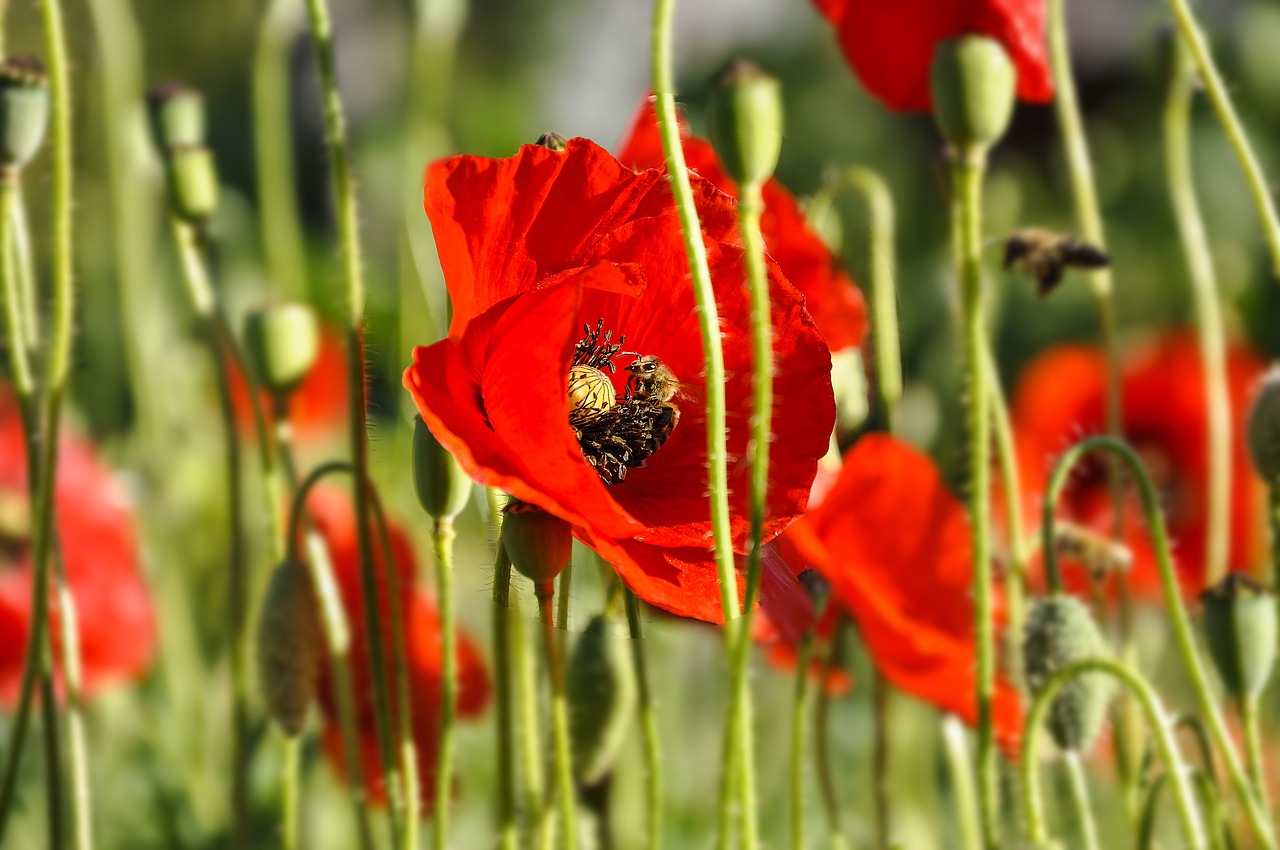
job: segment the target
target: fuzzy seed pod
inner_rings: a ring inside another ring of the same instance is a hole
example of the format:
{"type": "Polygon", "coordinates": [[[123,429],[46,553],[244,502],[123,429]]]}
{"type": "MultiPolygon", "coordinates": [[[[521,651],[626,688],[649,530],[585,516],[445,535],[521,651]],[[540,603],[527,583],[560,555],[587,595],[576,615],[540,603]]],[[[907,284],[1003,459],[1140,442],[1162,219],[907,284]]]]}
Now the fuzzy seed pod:
{"type": "Polygon", "coordinates": [[[935,119],[944,138],[960,152],[984,152],[1004,135],[1011,117],[1016,96],[1017,72],[1007,52],[999,42],[986,36],[967,35],[938,44],[930,70],[935,119]]]}
{"type": "Polygon", "coordinates": [[[202,223],[210,217],[216,208],[218,193],[218,180],[215,164],[210,150],[202,146],[184,146],[171,149],[167,166],[171,199],[174,213],[179,217],[191,223],[202,223]]]}
{"type": "Polygon", "coordinates": [[[739,186],[761,185],[773,175],[780,155],[783,121],[780,87],[778,81],[747,60],[738,59],[731,64],[716,78],[709,116],[710,137],[716,151],[729,174],[739,186]]]}
{"type": "Polygon", "coordinates": [[[309,373],[316,360],[319,347],[319,326],[314,312],[308,305],[297,303],[279,303],[250,312],[246,317],[244,327],[246,350],[255,373],[264,387],[276,395],[285,395],[293,391],[309,373]]]}
{"type": "Polygon", "coordinates": [[[287,735],[296,736],[301,732],[316,691],[322,657],[323,638],[317,601],[307,565],[300,560],[285,560],[272,573],[259,617],[257,633],[257,656],[260,685],[269,714],[287,735]]]}
{"type": "Polygon", "coordinates": [[[1253,462],[1261,477],[1272,487],[1280,486],[1280,367],[1274,367],[1262,378],[1249,415],[1247,427],[1247,443],[1253,462]]]}
{"type": "MultiPolygon", "coordinates": [[[[1024,660],[1027,684],[1033,694],[1038,694],[1056,673],[1075,661],[1108,655],[1107,646],[1085,605],[1071,596],[1053,595],[1037,601],[1027,620],[1024,648],[1024,660]]],[[[1090,672],[1072,678],[1059,690],[1048,711],[1047,726],[1056,745],[1064,751],[1086,752],[1099,735],[1113,688],[1111,680],[1103,673],[1090,672]]]]}
{"type": "Polygon", "coordinates": [[[153,139],[159,151],[165,154],[176,148],[202,146],[205,140],[206,118],[204,99],[200,92],[179,82],[168,82],[155,87],[148,94],[149,115],[153,139]]]}
{"type": "Polygon", "coordinates": [[[1237,701],[1255,700],[1266,685],[1275,662],[1277,647],[1277,616],[1275,595],[1257,582],[1242,574],[1233,572],[1201,594],[1206,640],[1211,657],[1227,693],[1237,701]]]}
{"type": "Polygon", "coordinates": [[[501,536],[502,543],[515,569],[534,583],[535,587],[551,582],[563,571],[570,561],[572,546],[572,535],[568,523],[536,506],[513,499],[505,508],[501,536]]]}
{"type": "Polygon", "coordinates": [[[632,662],[626,640],[609,637],[605,618],[598,616],[591,620],[582,636],[576,643],[568,664],[566,682],[573,761],[576,777],[582,785],[593,785],[611,771],[626,740],[627,731],[635,716],[637,689],[632,662]]]}
{"type": "Polygon", "coordinates": [[[552,132],[547,132],[538,138],[535,144],[553,151],[560,152],[564,151],[567,146],[567,141],[565,137],[558,133],[552,132]]]}
{"type": "Polygon", "coordinates": [[[412,446],[414,485],[419,502],[427,514],[437,521],[451,521],[464,510],[471,493],[471,481],[450,452],[444,448],[430,431],[420,414],[415,416],[412,446]]]}
{"type": "Polygon", "coordinates": [[[42,62],[30,56],[15,56],[0,63],[0,167],[7,171],[21,169],[37,152],[44,138],[48,122],[49,108],[49,93],[47,76],[42,62]]]}

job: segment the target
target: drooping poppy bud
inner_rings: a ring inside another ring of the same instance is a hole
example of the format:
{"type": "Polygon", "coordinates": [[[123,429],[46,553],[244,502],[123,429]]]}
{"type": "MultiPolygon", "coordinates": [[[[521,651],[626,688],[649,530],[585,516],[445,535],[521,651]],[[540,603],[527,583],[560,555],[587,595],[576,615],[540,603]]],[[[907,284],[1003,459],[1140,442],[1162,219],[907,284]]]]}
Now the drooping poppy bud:
{"type": "Polygon", "coordinates": [[[1242,702],[1255,700],[1266,685],[1275,662],[1277,646],[1277,616],[1275,595],[1262,585],[1242,573],[1233,572],[1203,592],[1200,597],[1203,608],[1205,634],[1210,656],[1226,691],[1231,697],[1242,702]]]}
{"type": "Polygon", "coordinates": [[[783,124],[782,105],[778,81],[747,60],[739,59],[730,64],[716,79],[710,107],[710,139],[727,172],[740,187],[762,185],[774,174],[780,154],[783,124]]]}
{"type": "Polygon", "coordinates": [[[167,166],[171,199],[174,213],[190,223],[202,223],[210,217],[216,208],[218,193],[218,182],[216,168],[211,151],[205,147],[197,145],[171,148],[167,166]]]}
{"type": "Polygon", "coordinates": [[[931,82],[934,118],[943,136],[963,155],[981,154],[1002,137],[1008,127],[1016,97],[1017,75],[1014,65],[1004,47],[997,40],[984,36],[969,35],[940,43],[934,53],[931,71],[931,82]]]}
{"type": "Polygon", "coordinates": [[[549,584],[563,571],[570,561],[572,546],[572,535],[568,523],[536,506],[513,499],[505,508],[501,536],[502,543],[515,569],[533,582],[536,590],[549,584]]]}
{"type": "Polygon", "coordinates": [[[305,724],[308,711],[315,697],[323,649],[323,639],[317,601],[307,565],[302,561],[291,559],[281,563],[272,574],[259,617],[257,632],[257,655],[260,685],[268,713],[290,737],[298,735],[305,724]]]}
{"type": "MultiPolygon", "coordinates": [[[[1033,694],[1038,694],[1059,671],[1079,660],[1107,655],[1107,646],[1086,606],[1074,597],[1056,594],[1037,601],[1028,616],[1023,650],[1027,684],[1033,694]]],[[[1061,750],[1087,752],[1099,735],[1113,688],[1106,674],[1090,672],[1074,677],[1060,688],[1049,709],[1046,723],[1052,738],[1061,750]]]]}
{"type": "Polygon", "coordinates": [[[414,419],[414,430],[412,443],[414,484],[418,500],[425,512],[437,521],[451,521],[464,510],[471,493],[471,481],[450,452],[441,445],[426,425],[419,413],[414,419]]]}
{"type": "Polygon", "coordinates": [[[626,641],[610,637],[605,618],[598,616],[592,619],[575,645],[568,664],[566,684],[573,763],[576,777],[582,785],[594,785],[611,771],[625,742],[628,728],[634,719],[637,691],[634,670],[626,641]]]}
{"type": "Polygon", "coordinates": [[[245,318],[245,340],[247,353],[254,371],[262,385],[276,395],[286,395],[292,392],[309,373],[316,360],[319,349],[319,325],[314,311],[305,304],[285,302],[271,305],[250,312],[245,318]]]}
{"type": "Polygon", "coordinates": [[[154,142],[161,153],[166,154],[176,148],[202,146],[205,140],[206,120],[204,99],[200,92],[180,82],[168,82],[155,87],[148,94],[149,117],[154,142]]]}
{"type": "Polygon", "coordinates": [[[44,138],[48,122],[49,104],[48,80],[43,64],[36,58],[29,56],[15,56],[0,63],[0,167],[7,171],[21,169],[37,152],[44,138]]]}
{"type": "Polygon", "coordinates": [[[1249,415],[1247,430],[1247,443],[1253,462],[1261,477],[1273,486],[1280,485],[1280,367],[1274,367],[1262,378],[1249,415]]]}

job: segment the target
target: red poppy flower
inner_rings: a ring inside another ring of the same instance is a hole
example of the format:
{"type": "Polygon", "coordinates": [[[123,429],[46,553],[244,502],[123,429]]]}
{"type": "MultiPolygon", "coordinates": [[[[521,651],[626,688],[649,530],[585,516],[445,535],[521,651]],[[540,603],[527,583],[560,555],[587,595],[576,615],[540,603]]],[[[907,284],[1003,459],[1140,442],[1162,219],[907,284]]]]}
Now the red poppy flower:
{"type": "MultiPolygon", "coordinates": [[[[303,445],[317,443],[338,434],[349,420],[347,366],[346,352],[342,334],[334,326],[321,327],[316,360],[307,376],[290,395],[288,412],[294,440],[303,445]]],[[[255,424],[246,381],[237,369],[231,368],[229,374],[233,410],[240,433],[246,437],[255,437],[255,424]]],[[[262,391],[261,404],[270,424],[273,419],[273,405],[270,392],[262,391]]]]}
{"type": "Polygon", "coordinates": [[[931,111],[930,71],[935,49],[939,43],[966,34],[983,34],[998,40],[1008,52],[1018,72],[1018,97],[1031,102],[1047,102],[1053,98],[1053,84],[1045,37],[1045,0],[819,0],[812,0],[820,11],[836,28],[845,58],[869,92],[895,111],[931,111]]]}
{"type": "MultiPolygon", "coordinates": [[[[424,197],[455,311],[449,338],[416,350],[404,380],[428,426],[473,478],[566,519],[580,539],[603,555],[638,596],[675,614],[716,622],[722,621],[709,521],[703,359],[686,258],[666,175],[658,169],[635,173],[590,141],[573,138],[562,153],[528,145],[508,160],[460,156],[429,166],[424,197]],[[600,367],[590,397],[609,378],[617,404],[581,399],[572,406],[566,390],[571,367],[588,361],[600,367]],[[670,399],[632,372],[657,357],[681,382],[670,399]]],[[[777,379],[766,539],[772,538],[803,511],[818,459],[825,451],[834,421],[829,352],[799,294],[770,262],[777,379]]],[[[746,453],[750,404],[751,360],[742,254],[736,244],[734,202],[695,174],[693,182],[720,313],[726,375],[732,530],[739,553],[748,535],[746,453]]],[[[761,599],[783,629],[803,621],[806,601],[791,573],[775,559],[766,560],[761,599]]]]}
{"type": "MultiPolygon", "coordinates": [[[[1133,353],[1125,363],[1122,383],[1123,433],[1144,458],[1160,494],[1176,565],[1187,592],[1198,592],[1203,584],[1206,529],[1208,462],[1204,374],[1197,341],[1191,333],[1173,333],[1133,353]]],[[[1055,460],[1068,446],[1085,436],[1105,432],[1106,361],[1101,350],[1075,345],[1054,348],[1030,364],[1023,373],[1014,398],[1013,415],[1029,517],[1039,517],[1040,499],[1055,460]]],[[[1265,544],[1260,523],[1263,493],[1240,436],[1254,384],[1265,368],[1261,358],[1241,347],[1228,350],[1228,380],[1232,411],[1232,450],[1229,566],[1234,569],[1248,569],[1260,563],[1265,544]]],[[[1063,494],[1058,515],[1110,535],[1114,517],[1105,463],[1097,458],[1084,461],[1063,494]]],[[[1127,581],[1138,594],[1160,594],[1160,585],[1152,547],[1139,506],[1131,490],[1126,500],[1124,541],[1135,555],[1127,581]]]]}
{"type": "MultiPolygon", "coordinates": [[[[879,671],[895,686],[973,723],[976,717],[972,590],[971,536],[963,505],[947,490],[933,462],[926,455],[886,435],[873,433],[859,440],[846,456],[840,477],[823,503],[794,524],[779,540],[789,563],[816,568],[831,584],[832,602],[851,614],[879,671]]],[[[1005,752],[1015,752],[1022,721],[1022,708],[1015,688],[998,679],[994,707],[997,735],[1005,752]]]]}
{"type": "MultiPolygon", "coordinates": [[[[866,303],[860,291],[819,236],[809,228],[805,215],[792,195],[775,179],[770,179],[762,189],[764,209],[761,219],[761,233],[767,249],[789,282],[805,296],[806,306],[833,352],[860,345],[867,329],[866,303]]],[[[646,98],[621,146],[620,161],[637,169],[662,168],[664,161],[656,114],[651,99],[646,98]]],[[[682,146],[688,168],[713,184],[722,191],[736,197],[738,188],[721,165],[711,144],[691,134],[686,123],[681,121],[682,146]]]]}
{"type": "MultiPolygon", "coordinates": [[[[91,695],[109,685],[139,678],[150,663],[155,647],[155,622],[151,599],[141,572],[130,501],[126,493],[99,463],[91,447],[78,436],[62,434],[54,497],[56,526],[69,588],[76,607],[82,675],[82,694],[91,695]]],[[[31,524],[23,432],[17,405],[5,389],[0,386],[0,705],[13,706],[17,699],[31,621],[32,569],[30,538],[31,524]]],[[[57,609],[51,605],[53,636],[58,640],[57,609]]]]}
{"type": "MultiPolygon", "coordinates": [[[[406,660],[409,676],[413,726],[423,812],[429,812],[434,799],[435,773],[441,704],[441,633],[437,610],[429,595],[415,589],[415,559],[409,540],[398,526],[388,528],[394,563],[399,579],[399,605],[405,621],[406,660]]],[[[359,571],[359,552],[354,511],[346,492],[321,486],[314,489],[308,503],[311,517],[327,544],[352,636],[353,681],[363,776],[375,799],[385,798],[376,735],[371,662],[367,643],[359,571]]],[[[459,632],[457,655],[458,685],[457,713],[459,717],[474,717],[484,709],[489,697],[489,680],[480,651],[466,635],[459,632]]],[[[325,745],[333,762],[341,772],[344,762],[334,694],[326,666],[319,702],[326,718],[325,745]]],[[[385,648],[391,646],[390,600],[383,586],[380,600],[385,648]]],[[[394,682],[392,666],[387,658],[387,682],[394,682]]],[[[383,563],[379,554],[379,574],[383,563]]]]}

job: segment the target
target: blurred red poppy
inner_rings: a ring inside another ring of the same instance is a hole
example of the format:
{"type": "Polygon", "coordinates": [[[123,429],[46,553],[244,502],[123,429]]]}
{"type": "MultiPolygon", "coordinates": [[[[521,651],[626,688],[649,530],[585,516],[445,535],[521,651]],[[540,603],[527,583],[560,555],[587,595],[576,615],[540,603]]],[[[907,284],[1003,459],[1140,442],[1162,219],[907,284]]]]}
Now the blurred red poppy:
{"type": "MultiPolygon", "coordinates": [[[[820,237],[810,229],[803,211],[792,195],[775,179],[770,179],[763,188],[764,211],[761,220],[761,233],[767,249],[789,282],[804,295],[806,306],[833,352],[860,345],[867,330],[866,304],[861,292],[820,237]]],[[[622,143],[619,160],[636,169],[663,168],[664,159],[656,116],[651,99],[645,99],[622,143]]],[[[681,121],[682,144],[688,168],[732,196],[737,197],[737,187],[720,163],[712,145],[707,141],[692,135],[686,123],[681,121]]]]}
{"type": "MultiPolygon", "coordinates": [[[[973,723],[976,717],[975,690],[976,649],[973,634],[971,539],[967,517],[961,503],[947,490],[936,467],[926,455],[886,435],[870,434],[858,441],[846,455],[840,476],[825,500],[788,529],[778,542],[791,566],[815,568],[830,583],[833,603],[851,615],[879,671],[896,687],[973,723]]],[[[1008,682],[997,680],[994,717],[998,740],[1005,752],[1015,753],[1022,723],[1022,707],[1016,690],[1008,682]]]]}
{"type": "MultiPolygon", "coordinates": [[[[315,444],[341,434],[349,420],[348,399],[347,360],[343,336],[337,328],[326,326],[321,328],[315,363],[306,377],[289,397],[288,409],[293,438],[299,445],[315,444]]],[[[240,433],[247,438],[255,437],[255,425],[247,384],[241,374],[233,368],[229,372],[233,410],[240,433]]],[[[273,421],[273,405],[270,393],[263,391],[261,396],[262,409],[269,422],[273,421]]]]}
{"type": "MultiPolygon", "coordinates": [[[[98,461],[91,446],[76,435],[62,433],[54,497],[58,542],[70,592],[76,606],[83,695],[91,695],[107,686],[139,678],[150,663],[155,647],[155,618],[150,595],[141,573],[130,498],[98,461]]],[[[32,583],[31,520],[22,425],[16,404],[6,389],[0,386],[0,706],[13,706],[17,700],[31,621],[32,583]]],[[[51,604],[54,640],[58,641],[57,610],[51,604]]]]}
{"type": "MultiPolygon", "coordinates": [[[[1178,571],[1187,593],[1201,590],[1206,540],[1207,422],[1204,376],[1197,340],[1191,333],[1172,333],[1132,353],[1124,364],[1122,390],[1124,435],[1142,455],[1158,489],[1178,571]]],[[[1024,369],[1015,394],[1012,411],[1028,518],[1040,516],[1040,501],[1054,462],[1067,447],[1082,437],[1105,432],[1106,363],[1103,352],[1087,346],[1063,345],[1043,354],[1024,369]]],[[[1249,570],[1262,562],[1265,543],[1262,526],[1263,494],[1260,481],[1252,469],[1241,434],[1252,390],[1265,365],[1256,354],[1238,346],[1228,349],[1228,380],[1232,411],[1232,445],[1229,567],[1249,570]]],[[[1058,515],[1105,534],[1112,533],[1114,516],[1105,463],[1100,457],[1083,461],[1064,492],[1058,515]]],[[[1135,556],[1127,581],[1136,594],[1156,595],[1161,591],[1153,552],[1134,490],[1126,493],[1124,540],[1135,556]]],[[[1082,570],[1072,569],[1066,578],[1080,587],[1083,582],[1082,570]]]]}
{"type": "MultiPolygon", "coordinates": [[[[388,528],[394,564],[399,580],[399,605],[405,621],[406,660],[409,678],[412,718],[423,812],[430,812],[433,802],[441,704],[441,631],[436,607],[429,595],[415,588],[415,558],[409,539],[394,523],[388,528]]],[[[376,800],[385,799],[376,735],[371,662],[367,640],[359,571],[359,551],[354,512],[347,492],[321,485],[313,490],[307,504],[313,522],[327,543],[352,636],[353,683],[364,781],[376,800]]],[[[458,694],[456,707],[459,718],[473,717],[484,711],[491,689],[481,652],[466,634],[459,632],[457,648],[458,694]]],[[[340,773],[344,764],[335,697],[326,665],[318,699],[327,722],[324,737],[327,752],[340,773]]],[[[391,647],[390,597],[383,585],[379,605],[385,647],[391,647]]],[[[387,657],[387,682],[394,682],[392,663],[387,657]]],[[[385,564],[379,552],[378,563],[380,576],[385,564]]]]}
{"type": "Polygon", "coordinates": [[[1044,0],[821,0],[812,0],[819,10],[836,28],[844,56],[866,88],[889,108],[898,111],[931,111],[930,72],[935,48],[939,43],[966,34],[983,34],[998,40],[1008,52],[1018,72],[1018,97],[1031,102],[1047,102],[1053,98],[1053,83],[1047,55],[1044,0]]]}
{"type": "MultiPolygon", "coordinates": [[[[463,156],[435,163],[427,171],[425,201],[455,311],[449,338],[416,350],[403,379],[430,429],[472,477],[567,520],[579,538],[601,554],[640,597],[672,613],[713,622],[722,621],[709,519],[703,357],[686,259],[666,174],[660,170],[632,171],[589,140],[572,138],[562,152],[529,145],[508,160],[463,156]],[[597,365],[596,384],[611,382],[617,405],[571,406],[567,391],[570,369],[588,361],[597,365]],[[645,384],[639,355],[659,358],[681,381],[665,408],[645,384]],[[571,427],[570,412],[587,420],[571,427]],[[596,337],[597,327],[615,337],[596,337]]],[[[829,352],[799,294],[770,262],[777,376],[766,540],[774,537],[803,511],[819,458],[825,453],[835,418],[829,352]]],[[[693,182],[718,303],[726,372],[732,534],[740,553],[748,535],[746,454],[751,390],[751,360],[744,272],[732,199],[695,174],[693,182]]],[[[786,566],[771,558],[766,561],[761,599],[781,628],[800,627],[808,617],[808,603],[786,566]]]]}

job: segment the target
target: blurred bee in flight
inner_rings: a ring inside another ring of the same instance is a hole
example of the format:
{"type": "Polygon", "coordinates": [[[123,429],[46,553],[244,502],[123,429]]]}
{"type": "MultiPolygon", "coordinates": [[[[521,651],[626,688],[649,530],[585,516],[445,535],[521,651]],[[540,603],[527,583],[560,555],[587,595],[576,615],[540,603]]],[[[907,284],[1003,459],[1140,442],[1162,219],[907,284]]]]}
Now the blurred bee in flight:
{"type": "Polygon", "coordinates": [[[1039,294],[1044,297],[1054,290],[1062,280],[1067,268],[1088,269],[1104,268],[1110,264],[1110,257],[1099,248],[1069,235],[1038,228],[1023,228],[1013,232],[1004,241],[1003,268],[1007,270],[1016,266],[1037,280],[1039,294]]]}

